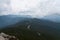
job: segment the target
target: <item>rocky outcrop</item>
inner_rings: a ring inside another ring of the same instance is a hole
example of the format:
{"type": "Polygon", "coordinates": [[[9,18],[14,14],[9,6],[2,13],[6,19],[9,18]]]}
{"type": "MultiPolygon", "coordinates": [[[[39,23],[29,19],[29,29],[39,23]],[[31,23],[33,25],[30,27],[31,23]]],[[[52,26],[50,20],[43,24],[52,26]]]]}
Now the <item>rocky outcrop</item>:
{"type": "Polygon", "coordinates": [[[8,35],[2,32],[0,34],[0,40],[19,40],[17,37],[8,35]]]}

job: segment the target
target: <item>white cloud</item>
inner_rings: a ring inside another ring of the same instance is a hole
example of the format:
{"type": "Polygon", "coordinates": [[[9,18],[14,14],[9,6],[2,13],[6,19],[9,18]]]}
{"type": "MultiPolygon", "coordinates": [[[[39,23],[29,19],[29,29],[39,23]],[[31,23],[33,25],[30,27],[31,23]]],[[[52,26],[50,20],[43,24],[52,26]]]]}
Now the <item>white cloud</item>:
{"type": "Polygon", "coordinates": [[[39,1],[40,0],[11,0],[11,6],[13,11],[25,11],[31,8],[34,8],[38,5],[39,1]]]}
{"type": "Polygon", "coordinates": [[[10,1],[8,0],[0,0],[0,15],[8,15],[8,14],[10,10],[10,4],[9,6],[10,1]]]}
{"type": "MultiPolygon", "coordinates": [[[[54,14],[54,13],[59,13],[60,14],[60,0],[12,0],[10,1],[10,5],[3,4],[4,5],[3,8],[6,7],[8,9],[7,12],[8,12],[8,10],[10,10],[11,12],[14,12],[14,13],[10,13],[10,14],[14,14],[14,15],[30,15],[34,17],[42,17],[47,15],[54,14]],[[9,9],[9,7],[11,8],[9,9]],[[10,9],[12,9],[11,11],[10,9]],[[21,12],[23,12],[21,13],[21,12]],[[29,11],[29,12],[28,11],[29,11]]],[[[9,2],[6,2],[6,3],[9,3],[9,2]]],[[[5,1],[3,3],[5,2],[5,1]]],[[[3,14],[5,14],[3,13],[3,14]]],[[[1,3],[0,3],[1,4],[1,3]]],[[[1,7],[0,7],[1,8],[1,7]]],[[[4,12],[4,11],[3,11],[4,12]]],[[[6,14],[7,14],[7,13],[6,14]]]]}

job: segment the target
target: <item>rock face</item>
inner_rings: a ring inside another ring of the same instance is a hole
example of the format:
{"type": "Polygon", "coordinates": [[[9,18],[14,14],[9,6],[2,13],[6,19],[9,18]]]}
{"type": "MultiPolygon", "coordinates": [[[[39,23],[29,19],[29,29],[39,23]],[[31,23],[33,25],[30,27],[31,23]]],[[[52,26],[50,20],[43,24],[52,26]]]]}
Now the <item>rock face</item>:
{"type": "Polygon", "coordinates": [[[5,38],[1,36],[0,35],[0,40],[5,40],[5,38]]]}
{"type": "Polygon", "coordinates": [[[11,36],[4,33],[0,33],[0,40],[20,40],[14,36],[11,36]]]}

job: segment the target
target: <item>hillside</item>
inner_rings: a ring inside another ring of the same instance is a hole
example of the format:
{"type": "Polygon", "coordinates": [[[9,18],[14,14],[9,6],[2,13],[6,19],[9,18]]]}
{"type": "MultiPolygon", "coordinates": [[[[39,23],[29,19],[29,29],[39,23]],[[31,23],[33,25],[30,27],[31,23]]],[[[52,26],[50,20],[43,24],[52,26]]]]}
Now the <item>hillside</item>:
{"type": "Polygon", "coordinates": [[[0,32],[4,32],[4,33],[17,36],[20,40],[60,40],[60,26],[59,28],[60,24],[60,23],[56,23],[51,21],[39,19],[33,18],[35,19],[29,18],[31,19],[27,19],[17,23],[13,25],[10,25],[5,28],[1,30],[0,31],[0,32]],[[39,34],[40,32],[40,36],[39,34]],[[29,28],[29,26],[30,26],[30,27],[29,28]]]}

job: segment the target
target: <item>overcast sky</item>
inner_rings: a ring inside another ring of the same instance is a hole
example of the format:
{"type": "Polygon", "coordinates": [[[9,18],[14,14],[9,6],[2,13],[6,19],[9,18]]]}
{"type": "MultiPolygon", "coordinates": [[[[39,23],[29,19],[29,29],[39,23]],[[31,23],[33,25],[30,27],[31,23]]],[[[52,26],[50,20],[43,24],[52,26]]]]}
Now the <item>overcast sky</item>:
{"type": "Polygon", "coordinates": [[[58,13],[56,14],[60,14],[60,0],[0,0],[0,15],[10,15],[8,14],[17,15],[31,15],[33,17],[42,17],[48,15],[58,13]]]}

